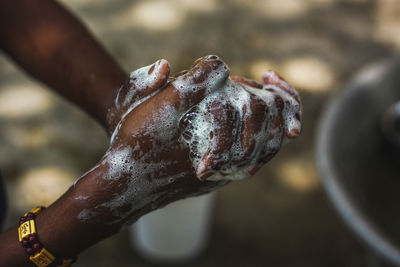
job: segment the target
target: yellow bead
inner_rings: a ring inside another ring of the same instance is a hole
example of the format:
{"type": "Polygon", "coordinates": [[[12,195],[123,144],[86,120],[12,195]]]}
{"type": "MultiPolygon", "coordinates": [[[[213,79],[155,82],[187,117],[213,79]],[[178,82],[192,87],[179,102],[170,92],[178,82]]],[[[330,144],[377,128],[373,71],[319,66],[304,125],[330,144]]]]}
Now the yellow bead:
{"type": "Polygon", "coordinates": [[[35,208],[34,208],[29,211],[32,212],[34,214],[36,214],[40,212],[42,208],[39,207],[35,208]]]}
{"type": "Polygon", "coordinates": [[[35,234],[36,232],[35,221],[33,220],[29,220],[20,225],[18,229],[19,237],[19,242],[23,242],[21,241],[26,237],[27,237],[32,234],[35,234]]]}
{"type": "Polygon", "coordinates": [[[48,251],[44,248],[40,251],[40,252],[33,256],[31,256],[28,258],[38,266],[41,267],[45,267],[52,263],[55,259],[55,257],[48,251]]]}

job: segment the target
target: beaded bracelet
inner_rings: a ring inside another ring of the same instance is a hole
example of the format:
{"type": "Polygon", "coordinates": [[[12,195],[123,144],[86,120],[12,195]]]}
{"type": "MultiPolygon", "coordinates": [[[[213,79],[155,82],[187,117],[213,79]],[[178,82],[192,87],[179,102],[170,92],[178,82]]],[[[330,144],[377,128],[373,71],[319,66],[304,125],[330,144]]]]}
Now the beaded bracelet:
{"type": "Polygon", "coordinates": [[[77,260],[77,257],[72,258],[68,259],[57,257],[46,249],[41,244],[37,235],[36,228],[35,220],[36,216],[45,207],[39,207],[29,211],[20,218],[19,223],[18,231],[19,237],[19,241],[28,255],[30,260],[37,266],[42,267],[65,267],[69,266],[77,260]]]}

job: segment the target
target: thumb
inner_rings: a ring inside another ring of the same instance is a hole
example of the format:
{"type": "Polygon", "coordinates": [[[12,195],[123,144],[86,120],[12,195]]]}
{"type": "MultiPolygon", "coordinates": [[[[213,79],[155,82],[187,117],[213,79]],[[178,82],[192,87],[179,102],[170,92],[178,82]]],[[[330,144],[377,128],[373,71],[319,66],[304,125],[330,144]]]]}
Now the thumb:
{"type": "Polygon", "coordinates": [[[109,131],[112,132],[125,113],[129,110],[132,109],[142,102],[148,97],[162,87],[167,83],[170,71],[170,65],[168,61],[163,59],[160,59],[153,64],[133,71],[120,89],[116,97],[114,105],[109,110],[107,117],[109,131]]]}
{"type": "Polygon", "coordinates": [[[136,70],[131,73],[129,78],[124,86],[118,95],[116,101],[117,107],[119,104],[123,108],[131,105],[156,91],[166,83],[168,79],[170,71],[170,65],[168,61],[164,59],[160,59],[153,64],[136,70]]]}

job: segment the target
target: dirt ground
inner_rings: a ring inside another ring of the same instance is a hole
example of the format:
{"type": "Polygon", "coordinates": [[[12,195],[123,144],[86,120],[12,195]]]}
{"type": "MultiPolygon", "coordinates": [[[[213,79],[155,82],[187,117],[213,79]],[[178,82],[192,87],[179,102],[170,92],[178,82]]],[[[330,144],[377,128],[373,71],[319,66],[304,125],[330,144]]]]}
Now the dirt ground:
{"type": "MultiPolygon", "coordinates": [[[[340,92],[356,71],[367,64],[397,55],[400,48],[400,2],[396,0],[253,0],[202,0],[146,0],[139,1],[119,0],[63,0],[62,2],[85,23],[128,72],[162,58],[168,59],[175,73],[188,67],[196,58],[209,54],[217,54],[230,66],[232,74],[260,79],[262,71],[271,68],[276,70],[300,91],[304,108],[304,129],[298,140],[285,146],[273,160],[251,179],[233,183],[217,192],[211,239],[205,252],[196,261],[185,264],[189,266],[350,266],[365,266],[366,258],[364,249],[335,213],[320,184],[314,161],[314,146],[318,120],[328,100],[340,92]]],[[[0,55],[0,162],[7,184],[10,201],[10,210],[6,225],[12,225],[27,208],[39,204],[48,205],[56,198],[77,178],[97,162],[107,147],[107,138],[101,127],[80,111],[19,70],[5,55],[0,55]]],[[[76,266],[152,266],[137,254],[130,245],[126,230],[96,245],[83,254],[76,266]]]]}

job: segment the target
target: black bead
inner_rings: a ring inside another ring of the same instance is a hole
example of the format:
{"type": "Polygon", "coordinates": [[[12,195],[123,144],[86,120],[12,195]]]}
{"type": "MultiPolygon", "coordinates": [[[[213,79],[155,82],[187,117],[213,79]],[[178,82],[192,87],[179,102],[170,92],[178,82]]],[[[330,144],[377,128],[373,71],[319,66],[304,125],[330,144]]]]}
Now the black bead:
{"type": "Polygon", "coordinates": [[[25,249],[26,248],[30,246],[30,242],[29,244],[28,240],[24,240],[22,241],[22,245],[25,249]]]}
{"type": "Polygon", "coordinates": [[[34,252],[32,248],[29,247],[25,249],[26,253],[29,255],[33,255],[34,252]]]}

